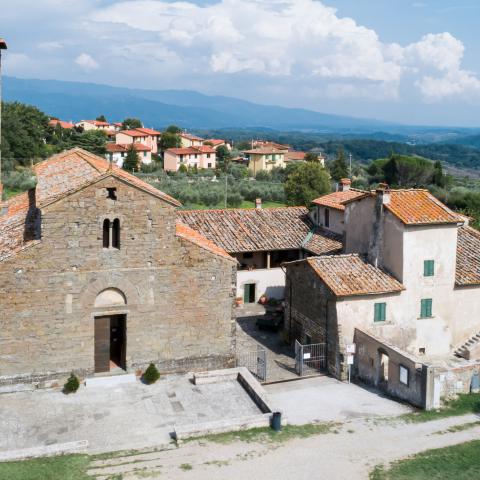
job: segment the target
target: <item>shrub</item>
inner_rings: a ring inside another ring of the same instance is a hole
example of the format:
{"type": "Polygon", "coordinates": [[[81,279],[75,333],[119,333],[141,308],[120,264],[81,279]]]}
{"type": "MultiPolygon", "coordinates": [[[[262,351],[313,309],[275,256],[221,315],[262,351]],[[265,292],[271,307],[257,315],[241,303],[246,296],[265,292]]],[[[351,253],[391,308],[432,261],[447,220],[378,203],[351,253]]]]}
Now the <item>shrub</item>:
{"type": "Polygon", "coordinates": [[[237,192],[232,192],[234,193],[229,194],[227,198],[227,205],[230,207],[236,208],[240,207],[243,201],[243,198],[241,194],[237,192]]]}
{"type": "Polygon", "coordinates": [[[143,375],[143,381],[147,384],[152,384],[156,382],[160,377],[160,373],[156,367],[153,363],[150,363],[150,364],[146,370],[143,375]]]}
{"type": "Polygon", "coordinates": [[[75,393],[79,388],[80,384],[78,377],[72,372],[66,383],[64,385],[63,392],[67,394],[71,393],[75,393]]]}

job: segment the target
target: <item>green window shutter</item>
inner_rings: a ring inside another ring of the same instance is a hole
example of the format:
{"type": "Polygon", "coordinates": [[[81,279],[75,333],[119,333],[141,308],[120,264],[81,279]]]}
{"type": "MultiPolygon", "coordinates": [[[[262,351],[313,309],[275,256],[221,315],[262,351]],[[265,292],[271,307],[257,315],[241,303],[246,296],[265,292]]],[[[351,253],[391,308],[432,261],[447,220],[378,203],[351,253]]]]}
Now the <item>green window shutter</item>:
{"type": "Polygon", "coordinates": [[[386,320],[386,303],[375,303],[374,306],[374,322],[382,322],[386,320]]]}
{"type": "Polygon", "coordinates": [[[425,260],[424,263],[424,276],[434,276],[434,260],[425,260]]]}
{"type": "Polygon", "coordinates": [[[421,318],[427,318],[432,317],[432,299],[422,299],[421,302],[421,315],[420,313],[421,318]]]}

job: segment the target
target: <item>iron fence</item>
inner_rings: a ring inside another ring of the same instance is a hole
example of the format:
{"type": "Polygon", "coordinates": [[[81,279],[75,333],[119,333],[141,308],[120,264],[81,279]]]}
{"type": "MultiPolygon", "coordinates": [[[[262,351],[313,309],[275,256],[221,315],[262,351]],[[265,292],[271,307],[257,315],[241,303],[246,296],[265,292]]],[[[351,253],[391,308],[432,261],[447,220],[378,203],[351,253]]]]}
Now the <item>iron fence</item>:
{"type": "Polygon", "coordinates": [[[314,374],[326,368],[326,344],[324,343],[302,345],[297,339],[295,342],[295,365],[296,373],[300,376],[311,374],[314,374]]]}
{"type": "Polygon", "coordinates": [[[254,350],[237,353],[236,359],[236,363],[237,367],[246,367],[256,378],[262,382],[265,382],[267,379],[267,361],[266,350],[259,346],[254,350]]]}

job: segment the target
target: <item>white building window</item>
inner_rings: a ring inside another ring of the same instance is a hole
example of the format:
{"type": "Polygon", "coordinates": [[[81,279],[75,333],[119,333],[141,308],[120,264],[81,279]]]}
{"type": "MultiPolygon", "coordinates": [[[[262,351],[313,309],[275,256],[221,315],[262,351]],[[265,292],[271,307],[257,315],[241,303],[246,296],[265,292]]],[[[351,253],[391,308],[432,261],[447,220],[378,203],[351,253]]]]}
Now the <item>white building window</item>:
{"type": "Polygon", "coordinates": [[[403,384],[407,386],[409,386],[409,370],[405,367],[403,365],[399,365],[399,380],[401,384],[403,384]]]}

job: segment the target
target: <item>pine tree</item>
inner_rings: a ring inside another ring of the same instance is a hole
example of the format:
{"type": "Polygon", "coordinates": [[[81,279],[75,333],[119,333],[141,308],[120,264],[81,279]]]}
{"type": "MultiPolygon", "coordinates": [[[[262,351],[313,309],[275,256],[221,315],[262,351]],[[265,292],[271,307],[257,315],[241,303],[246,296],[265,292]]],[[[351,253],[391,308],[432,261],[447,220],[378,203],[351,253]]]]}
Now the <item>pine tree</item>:
{"type": "Polygon", "coordinates": [[[339,180],[348,176],[348,171],[344,153],[343,149],[339,149],[337,153],[336,159],[332,162],[330,170],[331,176],[334,180],[339,181],[339,180]]]}
{"type": "Polygon", "coordinates": [[[138,168],[138,155],[133,143],[132,143],[129,148],[122,167],[125,170],[132,172],[132,171],[136,171],[138,168]]]}

